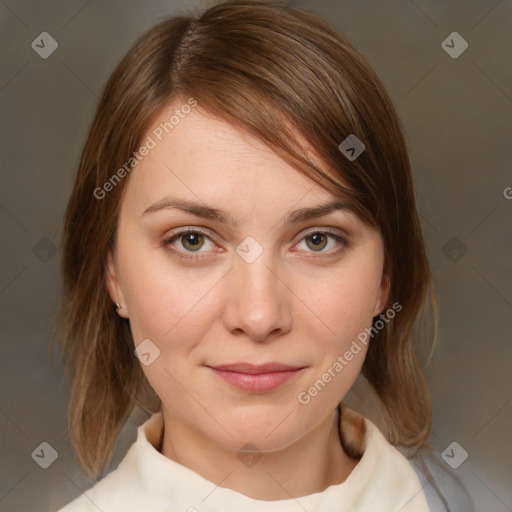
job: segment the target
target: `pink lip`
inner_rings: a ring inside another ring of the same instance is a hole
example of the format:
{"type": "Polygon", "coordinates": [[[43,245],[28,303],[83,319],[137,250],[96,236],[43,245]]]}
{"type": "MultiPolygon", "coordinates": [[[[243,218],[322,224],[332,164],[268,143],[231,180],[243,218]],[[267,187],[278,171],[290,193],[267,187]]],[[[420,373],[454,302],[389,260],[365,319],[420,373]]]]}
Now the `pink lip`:
{"type": "Polygon", "coordinates": [[[295,376],[303,368],[299,367],[294,367],[277,363],[269,363],[262,365],[254,365],[247,363],[236,363],[227,365],[219,365],[214,367],[208,366],[216,375],[225,381],[234,386],[244,390],[256,392],[261,391],[269,391],[277,388],[295,376]]]}

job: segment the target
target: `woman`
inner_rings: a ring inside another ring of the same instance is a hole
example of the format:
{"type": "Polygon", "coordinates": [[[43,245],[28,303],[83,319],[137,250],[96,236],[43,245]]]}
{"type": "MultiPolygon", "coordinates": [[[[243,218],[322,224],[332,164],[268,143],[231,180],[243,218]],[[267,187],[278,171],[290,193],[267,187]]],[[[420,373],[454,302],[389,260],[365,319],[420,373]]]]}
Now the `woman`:
{"type": "MultiPolygon", "coordinates": [[[[85,146],[65,219],[61,345],[73,385],[69,413],[72,444],[87,475],[97,477],[111,458],[117,435],[136,403],[150,414],[120,465],[61,512],[130,510],[269,511],[428,511],[433,505],[426,488],[411,462],[427,445],[431,424],[431,401],[412,343],[412,330],[428,300],[435,301],[416,207],[410,165],[400,123],[387,92],[364,58],[338,33],[312,14],[270,2],[234,1],[215,6],[196,17],[171,17],[149,30],[133,46],[111,76],[103,94],[85,146]],[[379,400],[386,427],[386,432],[342,402],[361,373],[379,400]],[[408,459],[397,447],[411,451],[408,459]]],[[[436,502],[449,506],[440,492],[436,502]]]]}

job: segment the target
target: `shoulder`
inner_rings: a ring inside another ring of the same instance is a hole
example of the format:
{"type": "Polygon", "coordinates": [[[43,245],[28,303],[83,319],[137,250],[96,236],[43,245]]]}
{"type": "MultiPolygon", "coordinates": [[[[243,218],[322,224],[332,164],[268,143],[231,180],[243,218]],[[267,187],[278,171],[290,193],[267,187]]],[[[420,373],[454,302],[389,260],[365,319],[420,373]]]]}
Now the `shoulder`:
{"type": "Polygon", "coordinates": [[[136,487],[133,476],[133,468],[130,461],[131,459],[130,449],[117,468],[113,470],[96,483],[91,487],[83,492],[75,499],[55,512],[92,512],[121,510],[120,506],[132,503],[134,490],[136,492],[136,487]]]}
{"type": "MultiPolygon", "coordinates": [[[[126,453],[116,468],[112,470],[92,486],[62,508],[54,512],[125,512],[129,510],[144,510],[149,504],[150,497],[144,491],[145,478],[151,478],[151,468],[145,465],[148,450],[158,442],[163,424],[160,413],[155,413],[141,425],[137,429],[137,439],[129,447],[126,453]]],[[[160,510],[162,505],[153,504],[160,510]]]]}
{"type": "Polygon", "coordinates": [[[431,512],[475,512],[474,504],[472,500],[464,486],[459,480],[445,465],[443,461],[439,459],[436,452],[433,452],[427,449],[422,449],[420,454],[409,459],[409,462],[418,475],[430,508],[431,512]],[[426,468],[429,474],[425,470],[425,466],[426,468]]]}
{"type": "Polygon", "coordinates": [[[350,453],[361,453],[360,461],[346,481],[355,487],[360,496],[357,502],[358,510],[400,510],[404,512],[430,512],[419,478],[406,457],[394,446],[390,444],[378,427],[369,419],[361,415],[354,410],[344,406],[342,410],[342,423],[341,434],[344,439],[343,444],[344,448],[349,447],[350,453]]]}

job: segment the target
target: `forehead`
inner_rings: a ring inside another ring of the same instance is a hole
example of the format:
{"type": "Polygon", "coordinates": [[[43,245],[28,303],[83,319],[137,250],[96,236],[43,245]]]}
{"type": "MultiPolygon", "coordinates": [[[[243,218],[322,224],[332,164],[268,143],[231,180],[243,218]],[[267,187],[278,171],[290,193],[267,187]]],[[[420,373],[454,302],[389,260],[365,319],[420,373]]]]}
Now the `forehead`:
{"type": "Polygon", "coordinates": [[[333,200],[335,196],[292,167],[264,144],[246,131],[210,114],[199,106],[191,109],[182,109],[184,102],[176,102],[163,108],[154,118],[142,140],[153,147],[137,166],[131,171],[124,195],[123,206],[141,212],[151,203],[169,194],[193,199],[227,207],[227,202],[236,209],[246,210],[264,202],[270,208],[289,206],[304,200],[305,204],[314,204],[321,200],[333,200]]]}

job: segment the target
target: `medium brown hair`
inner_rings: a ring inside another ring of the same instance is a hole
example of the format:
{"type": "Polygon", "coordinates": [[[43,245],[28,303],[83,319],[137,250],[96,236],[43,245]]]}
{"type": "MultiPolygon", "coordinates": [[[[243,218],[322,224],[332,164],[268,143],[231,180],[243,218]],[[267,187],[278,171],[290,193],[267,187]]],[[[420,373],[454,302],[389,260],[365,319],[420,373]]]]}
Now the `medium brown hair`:
{"type": "Polygon", "coordinates": [[[274,2],[244,1],[224,2],[194,16],[176,16],[165,19],[140,37],[115,69],[102,94],[81,158],[76,179],[64,220],[62,276],[63,294],[59,313],[62,356],[66,361],[66,376],[73,382],[68,417],[71,441],[86,474],[96,476],[112,458],[116,437],[136,403],[150,413],[157,410],[161,404],[147,382],[136,357],[128,320],[117,315],[105,285],[107,253],[114,247],[119,212],[126,176],[101,201],[92,193],[124,165],[140,145],[153,117],[171,102],[193,97],[204,110],[254,135],[296,169],[335,194],[352,199],[358,216],[367,224],[381,230],[385,247],[384,272],[390,283],[389,305],[397,302],[403,307],[371,340],[362,371],[380,401],[388,430],[386,435],[390,443],[415,450],[425,445],[431,429],[432,403],[412,341],[415,326],[430,298],[437,319],[436,303],[417,210],[410,162],[401,124],[389,95],[368,62],[344,37],[315,15],[274,2]],[[338,146],[351,133],[364,143],[365,149],[356,160],[349,160],[338,146]]]}

